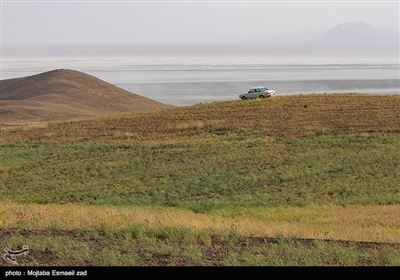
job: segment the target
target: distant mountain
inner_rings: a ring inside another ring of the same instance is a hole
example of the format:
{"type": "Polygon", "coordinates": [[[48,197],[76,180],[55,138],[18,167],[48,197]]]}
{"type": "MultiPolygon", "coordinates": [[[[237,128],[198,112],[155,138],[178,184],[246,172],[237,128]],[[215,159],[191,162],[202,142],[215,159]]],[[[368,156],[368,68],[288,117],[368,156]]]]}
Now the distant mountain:
{"type": "Polygon", "coordinates": [[[399,30],[380,28],[376,28],[365,22],[348,22],[339,24],[335,27],[329,30],[308,32],[290,32],[282,33],[269,37],[267,41],[278,42],[301,42],[324,41],[338,41],[336,42],[345,41],[399,41],[400,37],[399,34],[399,30]]]}
{"type": "Polygon", "coordinates": [[[397,30],[380,28],[376,28],[369,24],[364,22],[349,22],[337,25],[334,29],[328,31],[317,39],[323,41],[399,41],[399,31],[397,30]]]}
{"type": "Polygon", "coordinates": [[[65,69],[59,69],[35,75],[19,78],[0,80],[0,119],[1,123],[15,123],[49,121],[92,117],[115,113],[159,108],[172,105],[164,104],[130,92],[85,73],[73,70],[65,69]]]}
{"type": "Polygon", "coordinates": [[[299,42],[304,42],[315,41],[319,39],[322,35],[326,33],[326,30],[322,31],[302,32],[288,32],[282,33],[269,37],[268,40],[274,42],[290,42],[294,41],[299,42]]]}

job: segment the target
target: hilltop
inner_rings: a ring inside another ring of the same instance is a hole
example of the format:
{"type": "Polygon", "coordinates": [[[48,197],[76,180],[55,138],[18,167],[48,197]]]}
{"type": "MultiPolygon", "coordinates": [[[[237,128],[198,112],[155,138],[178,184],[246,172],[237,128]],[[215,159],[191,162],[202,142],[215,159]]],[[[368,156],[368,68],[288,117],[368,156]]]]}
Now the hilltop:
{"type": "Polygon", "coordinates": [[[15,124],[22,123],[74,119],[78,119],[122,112],[153,109],[164,107],[171,106],[136,94],[123,89],[88,74],[74,70],[66,69],[58,69],[34,75],[20,78],[1,80],[0,85],[1,90],[0,94],[1,120],[1,124],[15,124]]]}

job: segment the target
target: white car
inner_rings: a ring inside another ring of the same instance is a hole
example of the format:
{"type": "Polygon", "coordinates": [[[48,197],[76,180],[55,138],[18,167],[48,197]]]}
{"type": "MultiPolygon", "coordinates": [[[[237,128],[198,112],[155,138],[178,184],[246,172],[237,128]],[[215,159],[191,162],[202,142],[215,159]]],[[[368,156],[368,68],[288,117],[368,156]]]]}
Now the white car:
{"type": "Polygon", "coordinates": [[[247,93],[241,94],[240,93],[239,98],[243,100],[255,98],[263,98],[267,97],[267,98],[275,95],[275,90],[268,89],[267,87],[253,87],[255,88],[251,88],[247,93]]]}

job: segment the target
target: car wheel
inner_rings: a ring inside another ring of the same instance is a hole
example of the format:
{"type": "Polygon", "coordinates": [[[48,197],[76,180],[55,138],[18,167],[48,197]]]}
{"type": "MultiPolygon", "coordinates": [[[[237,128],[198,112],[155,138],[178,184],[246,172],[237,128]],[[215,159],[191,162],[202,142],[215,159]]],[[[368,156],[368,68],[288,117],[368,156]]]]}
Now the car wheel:
{"type": "Polygon", "coordinates": [[[258,96],[261,98],[264,98],[264,96],[262,95],[258,96]]]}
{"type": "Polygon", "coordinates": [[[240,99],[244,100],[248,99],[244,96],[240,99]]]}

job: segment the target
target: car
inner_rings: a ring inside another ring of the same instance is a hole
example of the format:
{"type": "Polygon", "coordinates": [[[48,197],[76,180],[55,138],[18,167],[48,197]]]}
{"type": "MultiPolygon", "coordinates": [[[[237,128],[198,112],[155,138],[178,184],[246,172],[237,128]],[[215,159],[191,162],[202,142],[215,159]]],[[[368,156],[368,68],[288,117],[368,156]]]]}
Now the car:
{"type": "Polygon", "coordinates": [[[243,94],[241,94],[240,93],[239,98],[243,100],[257,98],[267,98],[275,95],[275,90],[268,89],[267,87],[252,87],[254,88],[250,88],[248,92],[243,94]]]}

